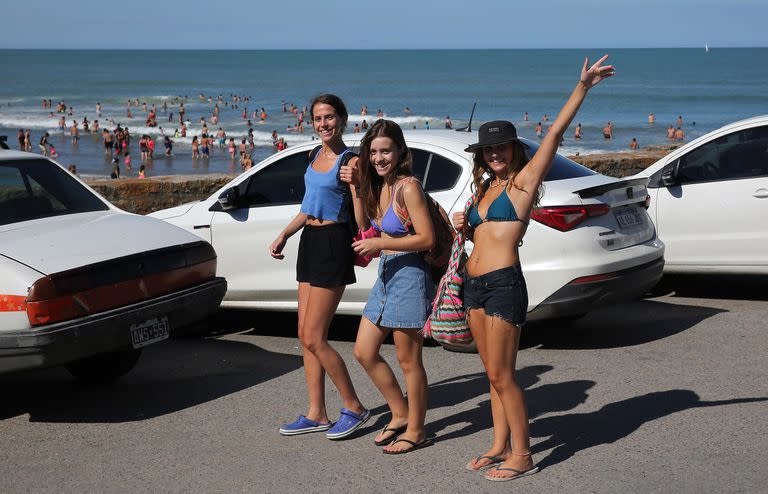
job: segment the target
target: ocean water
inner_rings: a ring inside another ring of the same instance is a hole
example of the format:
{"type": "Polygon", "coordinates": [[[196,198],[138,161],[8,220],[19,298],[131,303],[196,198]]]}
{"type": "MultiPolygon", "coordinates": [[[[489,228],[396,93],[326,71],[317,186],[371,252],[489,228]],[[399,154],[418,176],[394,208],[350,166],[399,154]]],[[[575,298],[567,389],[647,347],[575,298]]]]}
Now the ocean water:
{"type": "Polygon", "coordinates": [[[311,125],[301,134],[285,130],[296,122],[294,114],[282,112],[282,101],[302,108],[318,93],[331,92],[343,97],[350,114],[348,132],[365,118],[370,123],[379,111],[405,128],[443,128],[445,116],[450,116],[456,128],[467,124],[473,104],[478,103],[472,128],[487,120],[508,119],[516,123],[521,136],[535,138],[534,127],[547,114],[552,121],[577,81],[584,55],[594,61],[605,51],[617,74],[591,92],[563,142],[562,153],[591,153],[626,149],[634,137],[642,146],[666,143],[665,129],[682,115],[687,141],[737,119],[768,113],[768,48],[692,49],[529,50],[245,51],[0,50],[0,134],[8,135],[10,147],[17,148],[16,131],[31,128],[33,151],[42,133],[49,131],[62,165],[76,164],[81,175],[108,175],[112,167],[104,153],[100,134],[82,134],[78,146],[71,145],[67,131],[57,129],[56,102],[63,101],[74,110],[72,116],[65,115],[67,126],[86,117],[111,128],[110,121],[128,126],[135,140],[131,144],[135,175],[139,163],[138,136],[145,133],[159,139],[161,128],[147,128],[141,106],[132,106],[133,119],[126,116],[127,99],[161,107],[164,100],[176,119],[169,123],[167,112],[158,111],[158,122],[167,134],[179,127],[177,101],[183,101],[190,124],[187,138],[174,139],[174,156],[164,158],[162,142],[158,141],[154,160],[148,164],[148,175],[235,172],[240,168],[223,149],[214,148],[210,159],[192,159],[190,137],[201,132],[200,117],[209,119],[218,95],[230,103],[232,95],[249,96],[251,101],[220,106],[219,125],[208,124],[213,133],[220,127],[239,142],[247,133],[247,121],[241,117],[245,105],[253,125],[256,148],[253,154],[256,162],[274,152],[270,136],[274,129],[291,145],[312,140],[311,125]],[[615,124],[613,140],[604,140],[601,130],[609,120],[615,124]],[[249,114],[263,107],[269,115],[263,124],[249,114]],[[584,136],[579,142],[572,139],[573,127],[581,122],[584,136]],[[52,99],[54,108],[42,109],[41,99],[52,99]],[[657,123],[651,127],[646,119],[652,111],[657,123]],[[102,117],[96,116],[96,102],[102,104],[102,117]],[[360,116],[361,106],[367,105],[369,116],[360,116]],[[522,121],[526,111],[530,121],[522,121]]]}

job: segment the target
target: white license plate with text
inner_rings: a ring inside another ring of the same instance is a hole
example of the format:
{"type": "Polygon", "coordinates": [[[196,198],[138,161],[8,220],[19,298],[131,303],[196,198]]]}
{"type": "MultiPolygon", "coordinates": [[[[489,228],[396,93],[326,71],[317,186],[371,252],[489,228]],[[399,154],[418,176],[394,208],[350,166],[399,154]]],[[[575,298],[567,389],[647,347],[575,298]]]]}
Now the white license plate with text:
{"type": "Polygon", "coordinates": [[[641,214],[636,208],[632,207],[623,207],[625,208],[620,208],[615,211],[614,214],[620,227],[625,228],[637,226],[642,224],[642,219],[641,214]]]}
{"type": "Polygon", "coordinates": [[[140,348],[169,338],[169,325],[167,316],[164,316],[139,323],[132,324],[130,328],[132,343],[135,349],[140,348]]]}

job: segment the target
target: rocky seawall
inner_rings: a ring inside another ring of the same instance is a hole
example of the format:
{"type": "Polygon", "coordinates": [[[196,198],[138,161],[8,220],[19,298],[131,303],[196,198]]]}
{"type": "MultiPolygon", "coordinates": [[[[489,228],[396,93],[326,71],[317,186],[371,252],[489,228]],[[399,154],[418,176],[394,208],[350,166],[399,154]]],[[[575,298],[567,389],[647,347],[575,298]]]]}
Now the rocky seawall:
{"type": "MultiPolygon", "coordinates": [[[[143,179],[97,179],[85,180],[88,184],[111,202],[123,210],[139,214],[147,214],[151,212],[206,198],[230,181],[236,175],[218,174],[210,175],[184,175],[160,176],[143,179]]],[[[674,146],[660,146],[629,152],[569,156],[569,158],[599,173],[616,177],[622,177],[638,173],[668,153],[674,146]]]]}

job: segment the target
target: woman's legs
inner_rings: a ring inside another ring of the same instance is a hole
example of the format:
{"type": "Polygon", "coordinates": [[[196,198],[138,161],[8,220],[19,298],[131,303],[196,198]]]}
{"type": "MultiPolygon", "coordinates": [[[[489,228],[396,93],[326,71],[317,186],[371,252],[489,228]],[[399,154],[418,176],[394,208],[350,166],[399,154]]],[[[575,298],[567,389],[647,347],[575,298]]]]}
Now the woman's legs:
{"type": "MultiPolygon", "coordinates": [[[[533,467],[533,463],[530,454],[530,443],[528,418],[523,393],[515,379],[515,368],[521,330],[520,326],[514,325],[498,317],[491,317],[485,316],[485,324],[487,344],[485,348],[486,352],[486,369],[491,385],[498,395],[509,427],[512,439],[512,454],[502,463],[500,467],[526,471],[533,467]]],[[[492,477],[506,477],[515,476],[515,472],[491,470],[488,475],[492,477]]]]}
{"type": "MultiPolygon", "coordinates": [[[[354,350],[355,356],[385,399],[391,411],[391,419],[386,428],[393,429],[407,425],[409,421],[409,408],[401,389],[391,368],[380,354],[380,348],[384,340],[389,333],[388,329],[379,327],[363,316],[360,323],[354,350]]],[[[390,432],[382,433],[376,436],[375,441],[383,441],[394,434],[390,432]]]]}
{"type": "MultiPolygon", "coordinates": [[[[422,359],[423,336],[415,329],[394,329],[394,338],[397,356],[405,377],[408,400],[408,414],[407,429],[400,437],[418,443],[425,439],[424,425],[427,407],[427,378],[422,359]]],[[[385,451],[395,452],[413,448],[413,445],[406,442],[398,442],[384,447],[385,451]]]]}
{"type": "MultiPolygon", "coordinates": [[[[299,323],[299,339],[305,350],[312,354],[322,368],[328,375],[340,393],[344,407],[356,413],[360,413],[365,410],[358,398],[355,391],[345,364],[339,353],[328,344],[327,337],[329,326],[345,288],[344,286],[328,288],[309,286],[304,314],[299,323]]],[[[314,392],[322,393],[322,388],[318,389],[316,378],[314,374],[308,377],[308,386],[315,386],[314,390],[310,392],[310,399],[314,392]]],[[[314,364],[310,359],[310,366],[314,364]]]]}
{"type": "MultiPolygon", "coordinates": [[[[510,429],[501,399],[491,384],[490,393],[493,428],[493,442],[491,448],[479,456],[508,458],[511,452],[510,437],[510,429]]],[[[489,340],[487,333],[486,324],[493,318],[487,317],[483,309],[470,309],[468,318],[471,332],[475,341],[482,362],[487,369],[488,350],[489,340]]],[[[474,457],[468,466],[474,469],[482,468],[495,462],[486,458],[481,458],[478,462],[474,457]]]]}
{"type": "MultiPolygon", "coordinates": [[[[315,356],[303,346],[303,358],[305,375],[307,390],[309,401],[309,407],[306,417],[316,422],[325,423],[329,422],[325,402],[325,371],[315,356]]],[[[310,292],[310,286],[308,282],[299,283],[298,294],[298,333],[300,336],[303,332],[303,327],[306,315],[310,292]]]]}

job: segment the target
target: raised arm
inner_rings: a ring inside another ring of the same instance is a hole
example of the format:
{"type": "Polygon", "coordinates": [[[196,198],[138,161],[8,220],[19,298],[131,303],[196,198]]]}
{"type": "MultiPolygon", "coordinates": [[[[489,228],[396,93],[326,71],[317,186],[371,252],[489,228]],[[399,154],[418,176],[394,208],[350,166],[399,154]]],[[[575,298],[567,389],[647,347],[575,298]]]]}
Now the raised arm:
{"type": "Polygon", "coordinates": [[[585,58],[581,73],[580,80],[556,118],[548,132],[543,139],[539,149],[515,179],[516,185],[524,190],[530,191],[538,188],[551,167],[555,155],[563,136],[579,109],[585,98],[588,91],[604,79],[614,75],[614,67],[610,65],[603,66],[601,65],[609,56],[605,55],[589,67],[589,58],[585,58]]]}

